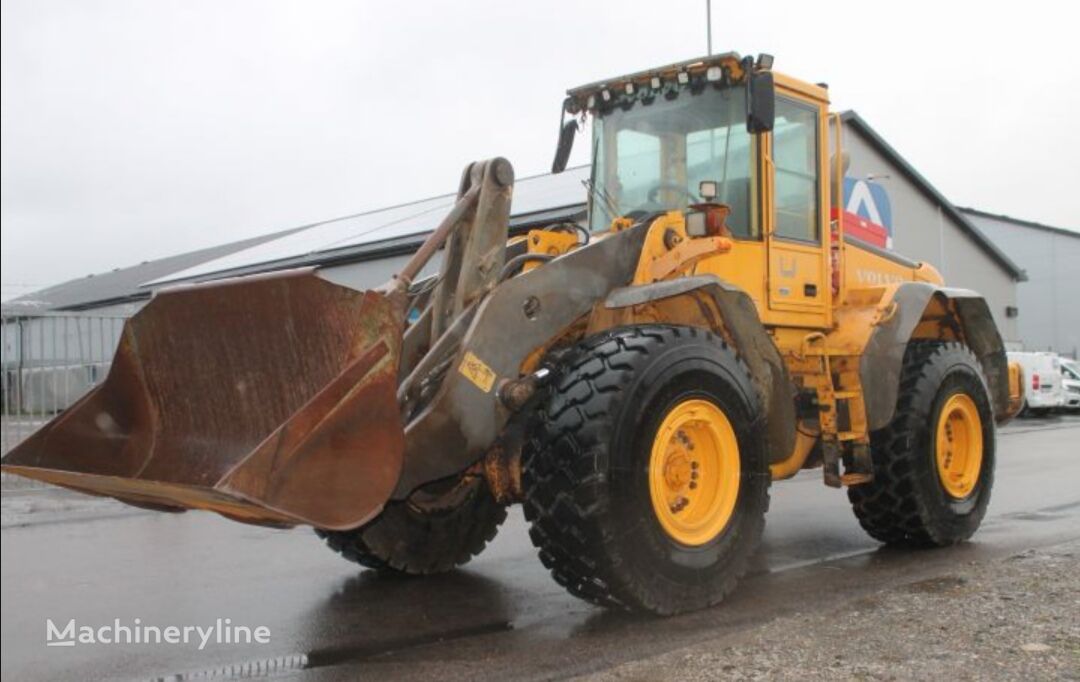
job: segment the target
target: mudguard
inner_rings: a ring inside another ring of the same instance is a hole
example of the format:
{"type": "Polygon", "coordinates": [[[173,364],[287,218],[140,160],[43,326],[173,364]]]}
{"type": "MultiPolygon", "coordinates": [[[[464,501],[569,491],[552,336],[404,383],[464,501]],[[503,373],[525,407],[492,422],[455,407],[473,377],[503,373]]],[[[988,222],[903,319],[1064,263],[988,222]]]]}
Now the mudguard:
{"type": "Polygon", "coordinates": [[[891,299],[883,302],[893,306],[893,312],[874,326],[863,350],[860,362],[860,376],[866,407],[869,429],[875,430],[885,427],[892,420],[898,399],[900,374],[906,349],[932,298],[940,295],[950,303],[965,342],[977,357],[985,374],[996,420],[1000,422],[1010,418],[1007,359],[1003,343],[986,302],[979,294],[970,290],[942,287],[927,282],[904,282],[896,286],[891,299]]]}
{"type": "Polygon", "coordinates": [[[770,465],[782,461],[789,457],[794,448],[796,432],[795,389],[786,366],[776,346],[762,324],[752,300],[745,291],[713,275],[694,275],[648,284],[623,287],[612,292],[605,301],[605,308],[616,309],[640,305],[697,291],[710,296],[720,314],[720,319],[713,321],[714,330],[733,346],[750,370],[752,380],[761,399],[763,412],[766,416],[766,438],[770,465]]]}

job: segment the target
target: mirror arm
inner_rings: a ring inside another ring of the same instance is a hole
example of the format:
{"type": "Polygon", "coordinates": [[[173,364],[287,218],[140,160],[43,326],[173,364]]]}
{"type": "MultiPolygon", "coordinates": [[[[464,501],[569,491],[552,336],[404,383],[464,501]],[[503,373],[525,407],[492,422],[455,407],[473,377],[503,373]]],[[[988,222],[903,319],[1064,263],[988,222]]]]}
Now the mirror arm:
{"type": "Polygon", "coordinates": [[[565,102],[561,110],[559,132],[556,151],[552,166],[552,173],[557,174],[563,172],[566,168],[573,145],[575,136],[579,128],[577,120],[573,119],[567,123],[565,116],[567,112],[565,102]]]}

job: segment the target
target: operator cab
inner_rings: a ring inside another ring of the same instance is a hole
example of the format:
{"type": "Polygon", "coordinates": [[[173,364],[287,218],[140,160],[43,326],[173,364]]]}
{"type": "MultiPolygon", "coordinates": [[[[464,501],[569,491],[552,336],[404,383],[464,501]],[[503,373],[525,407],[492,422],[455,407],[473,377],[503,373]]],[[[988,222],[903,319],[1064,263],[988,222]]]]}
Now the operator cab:
{"type": "Polygon", "coordinates": [[[771,129],[772,80],[767,68],[772,59],[763,55],[756,66],[752,59],[726,54],[623,77],[615,81],[592,84],[570,91],[565,104],[565,113],[593,116],[593,164],[589,184],[589,228],[594,231],[606,230],[615,218],[637,219],[673,210],[684,211],[694,205],[718,203],[731,208],[725,224],[735,238],[755,238],[760,232],[755,176],[755,133],[771,129]]]}
{"type": "Polygon", "coordinates": [[[579,122],[566,117],[592,118],[592,164],[588,187],[588,229],[597,233],[622,224],[637,223],[673,211],[687,214],[687,227],[703,212],[707,235],[716,233],[715,211],[721,211],[719,234],[732,237],[737,242],[729,257],[706,259],[695,268],[697,273],[713,273],[744,289],[760,304],[764,323],[826,328],[830,325],[830,277],[835,265],[828,219],[830,205],[840,205],[839,197],[830,197],[828,148],[839,143],[829,137],[827,90],[771,71],[773,58],[764,54],[755,59],[728,52],[570,89],[563,107],[563,122],[553,172],[564,169],[579,122]]]}

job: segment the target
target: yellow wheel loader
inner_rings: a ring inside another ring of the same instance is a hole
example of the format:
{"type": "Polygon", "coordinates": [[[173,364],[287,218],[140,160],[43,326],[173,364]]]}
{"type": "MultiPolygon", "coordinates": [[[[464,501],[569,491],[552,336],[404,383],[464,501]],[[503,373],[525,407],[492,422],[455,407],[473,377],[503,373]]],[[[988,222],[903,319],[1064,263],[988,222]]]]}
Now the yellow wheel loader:
{"type": "Polygon", "coordinates": [[[1003,345],[984,298],[971,291],[945,287],[935,269],[857,240],[838,219],[845,162],[839,116],[829,113],[827,89],[772,72],[772,57],[745,58],[729,53],[643,71],[568,91],[553,171],[563,171],[580,121],[591,118],[593,135],[587,216],[512,235],[508,227],[515,173],[501,157],[466,167],[453,208],[402,271],[380,289],[357,290],[339,270],[306,268],[163,289],[127,324],[106,381],[3,458],[4,471],[161,510],[205,509],[255,525],[312,525],[335,551],[370,568],[419,574],[450,570],[480,552],[506,516],[506,505],[521,502],[542,562],[568,591],[598,604],[669,614],[716,604],[732,590],[762,534],[771,482],[821,467],[825,485],[846,488],[857,520],[871,536],[886,543],[935,547],[968,539],[979,525],[991,494],[996,426],[1017,411],[1003,345]],[[437,254],[442,260],[436,275],[419,276],[437,254]]]}

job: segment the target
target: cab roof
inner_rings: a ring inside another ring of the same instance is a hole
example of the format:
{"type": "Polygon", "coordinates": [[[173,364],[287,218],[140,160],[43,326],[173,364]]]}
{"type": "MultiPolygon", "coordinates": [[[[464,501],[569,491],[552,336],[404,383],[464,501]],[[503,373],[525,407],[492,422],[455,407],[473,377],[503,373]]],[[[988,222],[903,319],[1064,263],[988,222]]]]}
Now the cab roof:
{"type": "Polygon", "coordinates": [[[752,61],[745,59],[735,51],[692,59],[587,84],[568,90],[565,111],[575,114],[593,108],[598,104],[631,97],[648,97],[685,86],[703,85],[708,82],[719,84],[733,84],[743,80],[747,67],[752,68],[752,61]]]}

